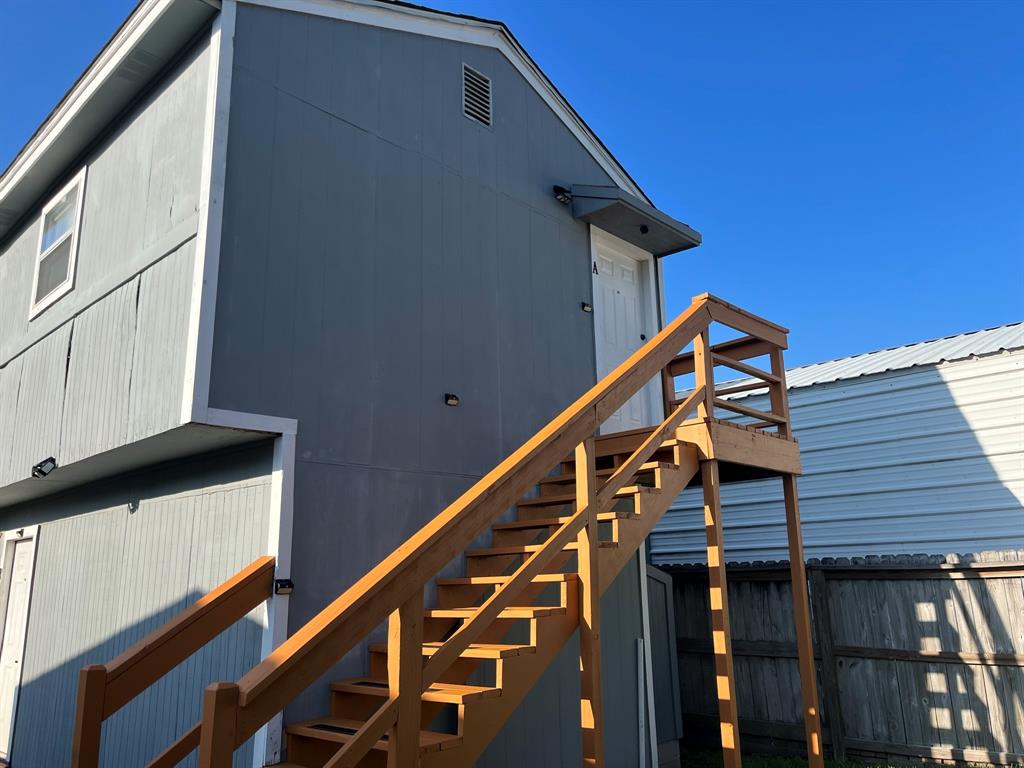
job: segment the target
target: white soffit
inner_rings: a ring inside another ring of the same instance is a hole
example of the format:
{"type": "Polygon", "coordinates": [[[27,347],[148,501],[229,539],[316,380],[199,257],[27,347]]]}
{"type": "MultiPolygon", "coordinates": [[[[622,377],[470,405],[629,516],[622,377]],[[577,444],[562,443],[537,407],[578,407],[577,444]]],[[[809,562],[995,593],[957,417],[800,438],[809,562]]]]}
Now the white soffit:
{"type": "Polygon", "coordinates": [[[505,25],[500,22],[459,15],[410,4],[377,0],[239,0],[240,3],[320,16],[394,30],[494,48],[501,52],[516,68],[608,174],[619,186],[650,204],[650,200],[519,43],[505,25]]]}

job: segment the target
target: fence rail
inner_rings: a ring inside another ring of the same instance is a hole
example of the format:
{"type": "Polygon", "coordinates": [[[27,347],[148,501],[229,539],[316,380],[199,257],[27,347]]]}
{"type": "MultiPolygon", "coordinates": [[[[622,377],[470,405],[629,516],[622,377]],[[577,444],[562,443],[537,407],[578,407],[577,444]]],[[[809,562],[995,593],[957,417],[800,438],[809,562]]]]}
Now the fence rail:
{"type": "MultiPolygon", "coordinates": [[[[825,743],[836,757],[919,758],[1000,765],[1024,763],[1024,552],[977,555],[972,562],[941,562],[918,556],[857,563],[813,563],[808,566],[819,689],[823,706],[825,743]]],[[[803,735],[796,644],[791,630],[789,568],[781,563],[731,567],[728,572],[741,733],[745,749],[798,752],[803,735]]],[[[706,623],[707,569],[687,567],[673,570],[677,644],[685,738],[692,746],[710,742],[716,728],[716,704],[704,694],[713,671],[710,631],[706,623]]]]}

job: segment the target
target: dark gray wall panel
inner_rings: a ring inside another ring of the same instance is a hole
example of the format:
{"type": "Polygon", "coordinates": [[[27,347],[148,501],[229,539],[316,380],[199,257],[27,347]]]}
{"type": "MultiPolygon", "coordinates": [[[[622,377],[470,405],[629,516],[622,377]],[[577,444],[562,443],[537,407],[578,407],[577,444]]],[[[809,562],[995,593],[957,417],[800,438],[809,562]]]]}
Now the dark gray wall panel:
{"type": "MultiPolygon", "coordinates": [[[[28,318],[38,235],[38,214],[32,216],[18,234],[0,245],[0,319],[0,366],[196,234],[205,106],[209,72],[208,42],[204,39],[86,157],[87,175],[74,289],[33,320],[28,318]]],[[[68,170],[69,175],[78,171],[80,166],[68,170]]]]}
{"type": "MultiPolygon", "coordinates": [[[[21,768],[45,768],[66,763],[70,750],[78,670],[84,665],[108,661],[265,551],[270,501],[271,448],[266,444],[169,466],[89,486],[39,502],[2,511],[2,528],[41,522],[26,645],[25,664],[14,735],[12,758],[21,768]]],[[[145,764],[199,718],[202,690],[211,681],[236,679],[260,658],[262,607],[177,668],[105,724],[102,763],[117,766],[145,764]]],[[[251,765],[251,745],[238,751],[235,765],[251,765]]]]}

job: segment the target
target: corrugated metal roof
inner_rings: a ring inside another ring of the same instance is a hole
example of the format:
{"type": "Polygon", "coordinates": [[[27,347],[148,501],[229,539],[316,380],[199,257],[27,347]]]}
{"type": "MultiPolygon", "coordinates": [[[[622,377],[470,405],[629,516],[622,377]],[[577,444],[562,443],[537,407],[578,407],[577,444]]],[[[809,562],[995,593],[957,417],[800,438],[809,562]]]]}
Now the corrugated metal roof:
{"type": "MultiPolygon", "coordinates": [[[[1024,321],[910,344],[787,369],[787,384],[789,389],[799,388],[875,374],[984,356],[1024,348],[1024,321]]],[[[765,390],[733,394],[729,399],[739,399],[760,394],[765,390]]],[[[751,382],[752,378],[727,382],[733,384],[751,382]]]]}

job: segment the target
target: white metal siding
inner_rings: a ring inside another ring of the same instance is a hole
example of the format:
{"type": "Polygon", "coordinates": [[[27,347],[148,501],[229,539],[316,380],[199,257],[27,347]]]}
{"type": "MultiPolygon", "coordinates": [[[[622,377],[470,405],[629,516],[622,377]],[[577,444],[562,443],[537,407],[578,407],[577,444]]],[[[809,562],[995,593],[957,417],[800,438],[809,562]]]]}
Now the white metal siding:
{"type": "MultiPolygon", "coordinates": [[[[1024,350],[865,376],[790,390],[793,430],[800,441],[804,472],[799,482],[806,556],[819,558],[911,553],[945,554],[1024,547],[1024,350]]],[[[723,492],[726,555],[729,561],[775,560],[787,557],[781,482],[772,479],[725,486],[723,492]]],[[[659,564],[703,562],[705,558],[701,501],[698,489],[687,489],[652,534],[652,560],[659,564]]],[[[744,404],[767,410],[766,396],[745,397],[744,404]]]]}

